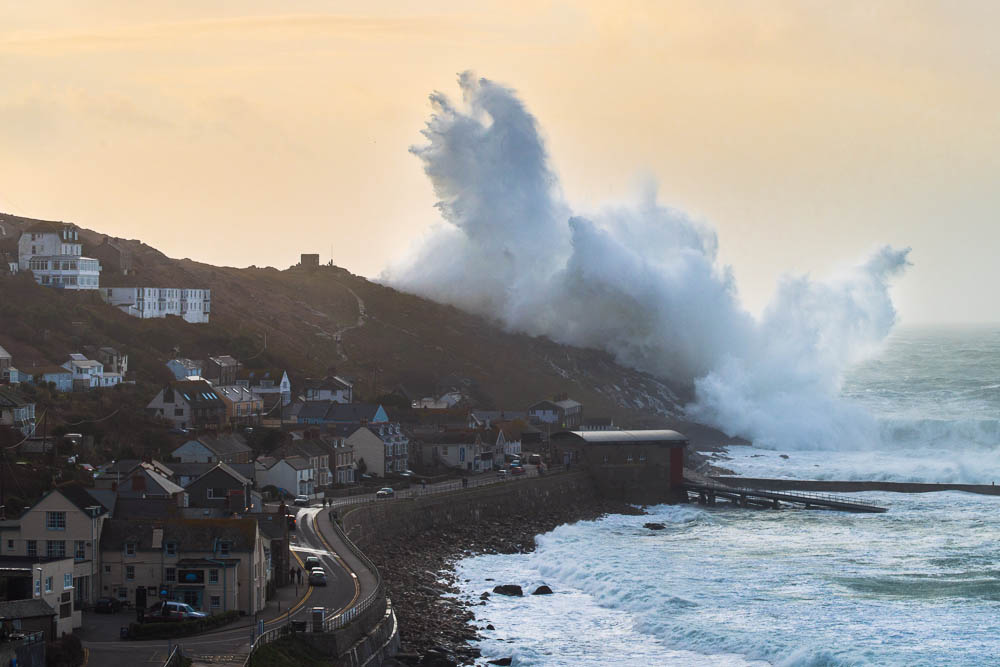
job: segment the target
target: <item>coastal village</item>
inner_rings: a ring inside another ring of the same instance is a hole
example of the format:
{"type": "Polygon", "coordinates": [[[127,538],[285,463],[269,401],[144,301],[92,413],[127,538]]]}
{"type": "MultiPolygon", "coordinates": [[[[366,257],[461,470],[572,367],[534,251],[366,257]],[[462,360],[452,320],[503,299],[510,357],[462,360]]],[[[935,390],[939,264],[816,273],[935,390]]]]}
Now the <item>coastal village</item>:
{"type": "MultiPolygon", "coordinates": [[[[481,406],[462,383],[444,378],[433,395],[413,395],[404,386],[359,395],[359,380],[333,369],[316,377],[298,376],[285,368],[263,368],[229,348],[193,358],[176,349],[173,356],[139,360],[130,349],[90,337],[48,359],[20,355],[0,326],[0,616],[7,653],[21,665],[45,665],[44,652],[72,653],[74,642],[87,648],[91,664],[120,664],[124,654],[100,648],[115,640],[138,649],[144,639],[190,636],[228,625],[249,627],[256,646],[267,642],[269,628],[341,630],[354,614],[377,612],[364,632],[386,640],[364,650],[397,652],[400,632],[385,630],[382,615],[396,623],[380,573],[358,546],[372,543],[371,534],[353,534],[338,510],[373,503],[386,507],[419,498],[504,489],[521,482],[566,478],[586,461],[587,453],[573,443],[559,446],[558,433],[611,433],[620,430],[611,417],[593,416],[571,395],[525,395],[517,406],[481,406]],[[108,448],[101,424],[129,409],[137,428],[108,448]],[[155,369],[162,383],[136,382],[136,364],[155,369]],[[377,579],[367,597],[358,600],[372,577],[377,579]],[[157,621],[181,621],[165,632],[157,621]]],[[[213,285],[151,285],[133,271],[127,249],[108,238],[85,255],[79,229],[73,224],[40,222],[26,227],[17,240],[17,255],[6,251],[0,282],[31,278],[39,287],[84,296],[96,293],[106,308],[141,320],[176,318],[196,329],[211,322],[213,285]],[[113,286],[102,285],[103,271],[112,266],[113,286]]],[[[682,471],[685,439],[675,432],[652,431],[676,453],[657,461],[656,447],[592,447],[602,464],[632,468],[682,471]]],[[[381,560],[383,570],[405,569],[415,556],[401,553],[381,560]]],[[[427,655],[412,664],[456,664],[463,656],[427,655]]],[[[318,256],[306,254],[299,266],[318,268],[318,256]]],[[[456,513],[454,529],[469,529],[456,513]]],[[[404,601],[412,591],[393,590],[404,601]]]]}

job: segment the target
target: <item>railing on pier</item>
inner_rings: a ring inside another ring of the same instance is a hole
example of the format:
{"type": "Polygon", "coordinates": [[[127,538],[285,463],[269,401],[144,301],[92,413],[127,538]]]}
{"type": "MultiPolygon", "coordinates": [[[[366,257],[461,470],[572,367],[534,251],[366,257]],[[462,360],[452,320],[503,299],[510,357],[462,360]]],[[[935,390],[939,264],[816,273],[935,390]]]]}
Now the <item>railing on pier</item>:
{"type": "Polygon", "coordinates": [[[719,496],[733,499],[748,500],[767,499],[771,504],[783,502],[808,506],[825,507],[855,512],[883,513],[889,510],[887,505],[866,499],[862,500],[844,496],[823,493],[791,491],[779,491],[746,487],[734,487],[714,484],[686,483],[685,488],[689,491],[710,496],[719,496]]]}

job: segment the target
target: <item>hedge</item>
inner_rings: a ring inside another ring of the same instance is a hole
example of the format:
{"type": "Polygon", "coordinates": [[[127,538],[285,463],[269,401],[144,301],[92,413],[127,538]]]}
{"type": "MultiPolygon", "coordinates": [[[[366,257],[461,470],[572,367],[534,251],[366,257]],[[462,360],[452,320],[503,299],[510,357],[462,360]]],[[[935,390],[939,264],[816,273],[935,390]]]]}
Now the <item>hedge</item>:
{"type": "Polygon", "coordinates": [[[203,618],[177,622],[171,621],[148,622],[143,624],[133,623],[129,625],[129,638],[134,640],[155,639],[167,639],[198,634],[231,623],[240,617],[240,612],[233,610],[203,618]]]}

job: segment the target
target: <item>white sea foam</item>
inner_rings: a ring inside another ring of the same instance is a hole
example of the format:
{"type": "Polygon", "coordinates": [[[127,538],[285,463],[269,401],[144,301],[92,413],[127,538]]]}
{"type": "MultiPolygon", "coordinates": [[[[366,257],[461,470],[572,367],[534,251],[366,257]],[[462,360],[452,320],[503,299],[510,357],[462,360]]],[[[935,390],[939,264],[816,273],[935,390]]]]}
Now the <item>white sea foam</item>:
{"type": "Polygon", "coordinates": [[[510,89],[466,72],[458,79],[465,105],[456,105],[440,92],[430,97],[435,111],[423,132],[427,143],[413,148],[434,187],[443,221],[416,251],[388,268],[382,277],[394,286],[501,320],[511,329],[550,337],[563,343],[607,349],[623,363],[696,388],[696,401],[688,407],[691,416],[770,447],[829,448],[845,442],[876,441],[879,429],[863,411],[839,398],[843,371],[876,350],[896,320],[888,283],[906,267],[908,251],[882,247],[861,263],[821,282],[802,275],[782,279],[770,304],[757,320],[740,305],[731,270],[717,261],[717,235],[708,225],[657,201],[655,188],[649,187],[633,205],[612,205],[583,215],[564,199],[533,115],[510,89]]]}

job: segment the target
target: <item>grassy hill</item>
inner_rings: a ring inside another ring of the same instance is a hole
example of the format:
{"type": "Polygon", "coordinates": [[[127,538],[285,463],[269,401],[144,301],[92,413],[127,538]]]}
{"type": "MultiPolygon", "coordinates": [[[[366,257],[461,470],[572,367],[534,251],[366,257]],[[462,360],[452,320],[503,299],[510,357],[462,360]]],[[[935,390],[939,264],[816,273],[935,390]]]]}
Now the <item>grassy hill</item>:
{"type": "MultiPolygon", "coordinates": [[[[617,364],[607,353],[558,344],[548,339],[506,332],[498,323],[380,285],[333,266],[285,269],[216,267],[186,259],[172,259],[138,240],[117,240],[129,253],[133,270],[128,277],[105,270],[100,284],[212,289],[211,324],[192,325],[177,318],[139,320],[101,302],[97,294],[55,290],[38,286],[26,275],[0,278],[0,344],[13,354],[16,366],[29,373],[32,365],[57,364],[86,345],[110,345],[127,352],[141,398],[148,400],[155,388],[170,377],[163,363],[174,355],[196,358],[230,353],[251,369],[287,369],[294,385],[303,378],[324,374],[330,369],[355,379],[356,394],[372,397],[402,386],[413,396],[430,395],[454,386],[462,388],[481,407],[521,409],[538,400],[564,392],[582,402],[590,416],[613,416],[621,423],[636,425],[680,424],[678,405],[687,399],[689,390],[617,364]]],[[[8,245],[33,220],[0,214],[8,245]]],[[[104,239],[98,232],[82,230],[85,253],[104,239]]],[[[720,433],[705,431],[711,439],[723,439],[720,433]]]]}

